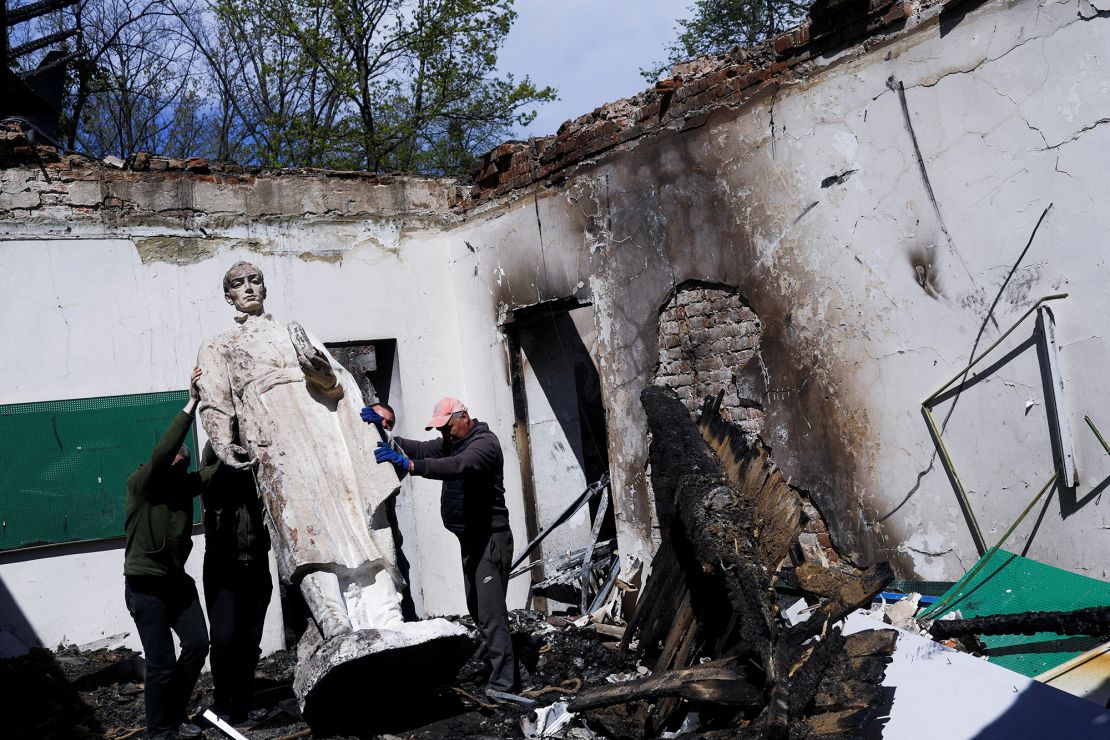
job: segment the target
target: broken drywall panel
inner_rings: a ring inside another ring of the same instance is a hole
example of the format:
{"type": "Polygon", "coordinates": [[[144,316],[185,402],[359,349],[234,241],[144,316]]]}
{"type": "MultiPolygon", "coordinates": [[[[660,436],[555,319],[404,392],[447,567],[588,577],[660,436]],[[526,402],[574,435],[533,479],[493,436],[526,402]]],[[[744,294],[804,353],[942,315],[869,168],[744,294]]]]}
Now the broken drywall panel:
{"type": "MultiPolygon", "coordinates": [[[[1103,737],[1110,728],[1110,711],[1035,680],[991,664],[980,658],[945,647],[924,637],[899,630],[898,642],[882,683],[893,690],[893,702],[887,714],[874,716],[871,727],[876,737],[903,738],[933,736],[938,733],[952,737],[1009,738],[1069,737],[1082,738],[1103,737]]],[[[845,634],[873,628],[883,623],[860,611],[849,616],[845,634]]]]}

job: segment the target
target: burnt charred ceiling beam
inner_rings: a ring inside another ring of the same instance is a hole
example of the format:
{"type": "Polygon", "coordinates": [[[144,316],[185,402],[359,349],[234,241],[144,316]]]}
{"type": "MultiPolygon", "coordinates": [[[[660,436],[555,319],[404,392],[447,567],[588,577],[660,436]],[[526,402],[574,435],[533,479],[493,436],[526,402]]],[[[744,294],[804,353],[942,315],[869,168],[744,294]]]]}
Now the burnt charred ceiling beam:
{"type": "Polygon", "coordinates": [[[6,11],[5,26],[10,27],[22,22],[77,4],[78,0],[41,0],[41,1],[6,11]]]}
{"type": "Polygon", "coordinates": [[[771,642],[777,633],[768,572],[759,565],[759,556],[752,535],[754,516],[751,503],[742,499],[728,484],[720,464],[692,421],[686,408],[672,389],[654,386],[644,389],[641,395],[651,437],[649,456],[652,467],[652,483],[659,511],[670,509],[676,513],[671,525],[682,529],[705,573],[715,575],[723,581],[730,602],[739,617],[741,638],[759,650],[767,666],[771,658],[771,642]]]}
{"type": "Polygon", "coordinates": [[[1029,612],[983,616],[965,619],[939,620],[933,622],[929,630],[934,637],[940,639],[970,634],[983,635],[993,635],[1014,634],[1031,635],[1041,632],[1053,632],[1063,635],[1092,635],[1101,636],[1110,635],[1110,606],[1099,606],[1064,612],[1029,612]]]}
{"type": "Polygon", "coordinates": [[[604,685],[582,691],[569,701],[568,710],[577,712],[604,706],[638,700],[657,700],[663,697],[681,697],[695,702],[722,704],[730,706],[760,706],[763,702],[762,691],[747,680],[738,668],[736,659],[724,659],[648,677],[611,685],[604,685]]]}
{"type": "Polygon", "coordinates": [[[72,28],[74,29],[65,30],[50,34],[41,38],[9,48],[7,56],[10,61],[58,42],[66,40],[81,33],[80,28],[72,28]]]}
{"type": "Polygon", "coordinates": [[[33,69],[19,73],[20,79],[26,80],[31,79],[60,68],[81,57],[82,53],[78,50],[52,59],[33,69]]]}
{"type": "MultiPolygon", "coordinates": [[[[697,426],[673,389],[652,386],[641,393],[650,435],[649,456],[663,539],[640,603],[644,605],[625,632],[625,642],[637,631],[647,660],[660,644],[655,671],[658,676],[705,658],[741,656],[739,679],[761,690],[764,701],[741,705],[739,713],[713,710],[712,701],[703,704],[706,719],[718,711],[718,727],[729,724],[719,737],[783,740],[815,737],[857,726],[874,709],[894,634],[844,637],[831,621],[844,610],[866,600],[890,578],[886,562],[855,575],[831,573],[816,567],[802,570],[831,597],[816,617],[794,629],[785,629],[778,620],[778,602],[770,582],[797,532],[798,494],[780,479],[767,448],[710,419],[719,415],[719,402],[707,399],[697,426]]],[[[654,736],[676,716],[677,698],[660,696],[647,715],[645,736],[654,736]]]]}

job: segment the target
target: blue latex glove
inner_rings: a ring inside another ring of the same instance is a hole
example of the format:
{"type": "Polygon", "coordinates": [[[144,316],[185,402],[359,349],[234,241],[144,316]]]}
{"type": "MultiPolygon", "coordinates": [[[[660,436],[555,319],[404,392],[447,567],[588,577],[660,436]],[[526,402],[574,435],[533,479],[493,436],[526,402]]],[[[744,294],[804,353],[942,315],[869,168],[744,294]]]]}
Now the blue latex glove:
{"type": "Polygon", "coordinates": [[[382,429],[383,417],[379,414],[371,407],[368,406],[363,408],[360,415],[363,421],[367,423],[372,423],[382,429]]]}
{"type": "Polygon", "coordinates": [[[387,462],[391,463],[396,467],[403,472],[408,472],[410,461],[404,454],[396,450],[383,441],[379,441],[374,452],[377,464],[387,462]]]}

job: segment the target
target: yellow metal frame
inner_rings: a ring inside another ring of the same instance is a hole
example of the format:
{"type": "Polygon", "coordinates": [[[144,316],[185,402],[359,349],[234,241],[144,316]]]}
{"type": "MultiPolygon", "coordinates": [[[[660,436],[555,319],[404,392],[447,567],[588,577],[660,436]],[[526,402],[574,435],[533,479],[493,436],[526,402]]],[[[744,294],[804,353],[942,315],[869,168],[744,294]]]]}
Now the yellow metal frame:
{"type": "MultiPolygon", "coordinates": [[[[987,552],[987,547],[971,506],[964,486],[956,469],[954,461],[946,445],[938,425],[932,413],[932,407],[940,396],[954,386],[962,378],[974,367],[995,349],[1044,303],[1069,297],[1067,293],[1044,296],[1034,304],[1006,331],[994,342],[930,396],[922,402],[922,412],[936,444],[938,452],[952,481],[959,502],[969,520],[971,533],[979,555],[983,557],[987,552]]],[[[1011,527],[992,551],[996,550],[1024,517],[1036,502],[1056,479],[1055,473],[1038,495],[1011,527]]]]}

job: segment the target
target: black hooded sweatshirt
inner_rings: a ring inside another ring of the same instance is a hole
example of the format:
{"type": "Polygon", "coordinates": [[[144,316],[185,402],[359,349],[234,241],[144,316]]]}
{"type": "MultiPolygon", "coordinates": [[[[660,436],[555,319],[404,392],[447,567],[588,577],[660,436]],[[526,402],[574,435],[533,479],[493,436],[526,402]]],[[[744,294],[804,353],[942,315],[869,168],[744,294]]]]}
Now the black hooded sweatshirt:
{"type": "Polygon", "coordinates": [[[413,475],[443,481],[441,500],[441,517],[445,527],[460,537],[477,537],[509,529],[508,514],[504,498],[503,467],[503,455],[498,438],[485,423],[472,419],[472,427],[464,438],[454,443],[445,443],[442,438],[428,441],[411,440],[398,437],[393,438],[413,463],[413,475]]]}

